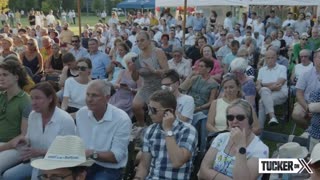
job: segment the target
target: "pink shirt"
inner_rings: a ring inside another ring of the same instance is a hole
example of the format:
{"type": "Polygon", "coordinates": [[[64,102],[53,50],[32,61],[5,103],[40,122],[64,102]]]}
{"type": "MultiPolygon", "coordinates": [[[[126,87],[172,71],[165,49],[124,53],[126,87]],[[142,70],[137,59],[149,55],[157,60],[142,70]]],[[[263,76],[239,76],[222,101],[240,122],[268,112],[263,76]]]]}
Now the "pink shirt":
{"type": "MultiPolygon", "coordinates": [[[[219,61],[213,58],[210,59],[212,59],[214,63],[214,67],[210,73],[210,75],[212,75],[221,74],[223,71],[223,69],[222,69],[219,61]]],[[[198,65],[200,61],[200,59],[196,61],[194,65],[195,68],[194,68],[197,72],[198,68],[198,65]]]]}

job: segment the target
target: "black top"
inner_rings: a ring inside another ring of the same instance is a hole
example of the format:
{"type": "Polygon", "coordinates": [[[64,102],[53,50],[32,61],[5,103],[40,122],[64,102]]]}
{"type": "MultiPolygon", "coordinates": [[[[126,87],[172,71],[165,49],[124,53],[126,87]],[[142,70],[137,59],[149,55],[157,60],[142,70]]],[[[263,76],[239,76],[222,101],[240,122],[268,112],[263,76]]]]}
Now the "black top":
{"type": "Polygon", "coordinates": [[[34,15],[30,15],[28,19],[29,19],[29,22],[31,26],[35,25],[35,16],[34,15]]]}
{"type": "Polygon", "coordinates": [[[63,68],[62,58],[62,54],[60,54],[58,58],[54,58],[54,56],[51,57],[51,65],[53,69],[58,70],[62,70],[63,68]]]}

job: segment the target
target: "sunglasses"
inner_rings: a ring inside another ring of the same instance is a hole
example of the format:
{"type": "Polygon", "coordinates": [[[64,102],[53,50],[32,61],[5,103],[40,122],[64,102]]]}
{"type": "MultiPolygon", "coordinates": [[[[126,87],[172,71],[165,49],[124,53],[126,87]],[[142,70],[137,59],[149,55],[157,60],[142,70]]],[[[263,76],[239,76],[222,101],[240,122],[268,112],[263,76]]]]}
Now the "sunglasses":
{"type": "Polygon", "coordinates": [[[309,39],[302,38],[304,39],[300,39],[306,41],[309,39]]]}
{"type": "Polygon", "coordinates": [[[70,42],[75,43],[80,42],[77,40],[73,40],[70,42]]]}
{"type": "Polygon", "coordinates": [[[27,45],[30,45],[31,46],[35,44],[31,43],[27,43],[27,45]]]}
{"type": "Polygon", "coordinates": [[[226,34],[220,34],[220,36],[226,36],[226,34]]]}
{"type": "Polygon", "coordinates": [[[150,115],[155,114],[156,114],[161,111],[170,111],[170,109],[158,109],[154,107],[148,105],[148,110],[149,114],[152,114],[150,115]]]}
{"type": "Polygon", "coordinates": [[[226,118],[228,121],[232,121],[236,118],[238,121],[242,121],[247,117],[245,115],[227,115],[226,118]]]}
{"type": "Polygon", "coordinates": [[[300,58],[308,58],[310,56],[300,56],[300,58]]]}
{"type": "Polygon", "coordinates": [[[81,71],[86,71],[88,67],[82,66],[77,66],[77,69],[81,71]]]}

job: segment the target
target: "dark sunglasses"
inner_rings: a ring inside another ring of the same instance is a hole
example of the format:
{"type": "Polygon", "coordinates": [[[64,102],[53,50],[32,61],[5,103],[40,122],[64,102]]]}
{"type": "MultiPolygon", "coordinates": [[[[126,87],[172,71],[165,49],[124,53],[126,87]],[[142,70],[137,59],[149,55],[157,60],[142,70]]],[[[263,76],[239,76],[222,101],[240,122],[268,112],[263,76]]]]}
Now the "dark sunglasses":
{"type": "Polygon", "coordinates": [[[80,42],[77,40],[73,40],[70,42],[75,43],[80,42]]]}
{"type": "Polygon", "coordinates": [[[77,66],[77,69],[81,71],[86,71],[88,67],[82,66],[77,66]]]}
{"type": "Polygon", "coordinates": [[[307,41],[309,39],[302,38],[301,40],[307,41]]]}
{"type": "Polygon", "coordinates": [[[226,36],[226,34],[220,34],[220,36],[226,36]]]}
{"type": "Polygon", "coordinates": [[[228,121],[232,121],[236,118],[238,121],[242,121],[247,117],[245,115],[227,115],[226,118],[228,121]]]}
{"type": "Polygon", "coordinates": [[[27,45],[30,45],[31,46],[35,44],[31,43],[27,43],[27,45]]]}

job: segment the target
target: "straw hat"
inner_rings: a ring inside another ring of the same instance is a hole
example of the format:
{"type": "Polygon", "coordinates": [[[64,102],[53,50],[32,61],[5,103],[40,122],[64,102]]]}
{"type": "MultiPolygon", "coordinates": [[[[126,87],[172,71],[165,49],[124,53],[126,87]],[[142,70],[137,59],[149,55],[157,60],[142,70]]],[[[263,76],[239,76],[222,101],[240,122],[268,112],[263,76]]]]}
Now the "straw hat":
{"type": "Polygon", "coordinates": [[[279,147],[279,158],[304,158],[308,155],[308,151],[306,147],[303,147],[298,144],[299,143],[293,142],[288,142],[279,147]]]}
{"type": "Polygon", "coordinates": [[[82,166],[91,166],[94,162],[94,160],[89,159],[88,161],[86,158],[85,151],[85,147],[83,141],[77,136],[57,136],[56,138],[51,145],[48,150],[45,157],[42,159],[38,159],[31,162],[31,166],[43,170],[50,170],[54,169],[71,167],[82,166]]]}
{"type": "Polygon", "coordinates": [[[315,145],[313,149],[310,157],[311,160],[311,164],[313,164],[319,161],[320,161],[320,143],[319,143],[315,145]]]}

